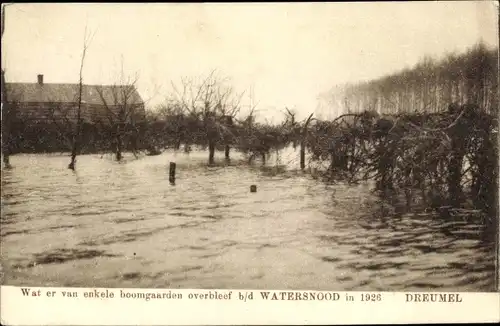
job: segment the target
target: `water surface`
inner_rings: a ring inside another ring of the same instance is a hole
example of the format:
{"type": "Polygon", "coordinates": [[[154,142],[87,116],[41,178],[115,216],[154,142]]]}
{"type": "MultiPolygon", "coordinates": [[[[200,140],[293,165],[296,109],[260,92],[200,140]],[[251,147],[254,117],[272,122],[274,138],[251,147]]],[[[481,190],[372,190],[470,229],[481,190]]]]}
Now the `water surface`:
{"type": "Polygon", "coordinates": [[[2,172],[1,252],[4,284],[17,285],[186,288],[225,288],[339,290],[494,291],[495,277],[495,245],[485,230],[484,219],[476,214],[444,218],[431,214],[412,213],[394,214],[394,210],[385,210],[367,184],[351,186],[341,184],[327,185],[295,170],[296,161],[281,157],[279,161],[292,171],[280,173],[274,168],[249,167],[242,164],[206,166],[207,153],[194,152],[188,155],[170,153],[117,163],[107,156],[90,155],[79,157],[76,174],[66,168],[69,158],[65,155],[18,155],[11,158],[14,169],[2,172]],[[175,187],[168,183],[168,164],[171,160],[177,162],[177,181],[175,187]],[[250,184],[258,185],[257,193],[249,193],[250,184]]]}

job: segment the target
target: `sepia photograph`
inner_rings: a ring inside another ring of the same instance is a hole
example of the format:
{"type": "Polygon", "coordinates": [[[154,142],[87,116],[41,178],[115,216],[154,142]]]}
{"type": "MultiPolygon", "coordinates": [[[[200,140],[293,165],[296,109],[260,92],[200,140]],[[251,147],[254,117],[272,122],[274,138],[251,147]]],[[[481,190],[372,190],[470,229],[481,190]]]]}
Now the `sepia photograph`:
{"type": "Polygon", "coordinates": [[[499,42],[498,1],[426,1],[420,2],[266,3],[22,3],[2,4],[1,161],[0,278],[3,286],[171,289],[227,289],[331,291],[498,292],[499,186],[499,42]]]}

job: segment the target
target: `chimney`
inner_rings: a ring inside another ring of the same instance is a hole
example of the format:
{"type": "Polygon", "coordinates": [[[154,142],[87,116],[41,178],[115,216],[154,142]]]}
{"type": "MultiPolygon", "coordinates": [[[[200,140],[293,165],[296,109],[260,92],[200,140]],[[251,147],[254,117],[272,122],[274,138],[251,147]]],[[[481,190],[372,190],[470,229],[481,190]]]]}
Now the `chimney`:
{"type": "Polygon", "coordinates": [[[38,76],[37,74],[38,79],[38,83],[39,85],[43,85],[43,74],[39,74],[38,76]]]}

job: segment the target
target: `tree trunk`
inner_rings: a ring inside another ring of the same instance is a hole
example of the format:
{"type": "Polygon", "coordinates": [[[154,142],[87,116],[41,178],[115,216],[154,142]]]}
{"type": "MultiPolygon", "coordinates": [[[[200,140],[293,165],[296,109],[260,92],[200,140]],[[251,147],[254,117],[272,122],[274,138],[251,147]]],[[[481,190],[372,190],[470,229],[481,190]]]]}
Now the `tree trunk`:
{"type": "Polygon", "coordinates": [[[230,147],[229,145],[225,145],[225,159],[226,161],[230,161],[230,147]]]}
{"type": "Polygon", "coordinates": [[[251,164],[255,156],[255,153],[251,153],[249,156],[248,160],[248,164],[251,164]]]}
{"type": "Polygon", "coordinates": [[[79,153],[81,138],[82,131],[81,120],[81,103],[80,103],[78,108],[76,125],[72,139],[71,160],[69,166],[68,164],[68,168],[74,171],[76,167],[76,158],[79,153]]]}
{"type": "Polygon", "coordinates": [[[78,96],[77,117],[75,129],[73,132],[72,139],[71,160],[68,168],[74,171],[76,163],[76,158],[79,153],[79,149],[82,138],[82,120],[81,116],[82,106],[83,79],[82,75],[87,46],[85,39],[84,41],[79,76],[79,91],[78,96]]]}
{"type": "Polygon", "coordinates": [[[300,169],[303,170],[305,169],[305,145],[304,141],[301,141],[300,148],[300,169]]]}
{"type": "Polygon", "coordinates": [[[330,157],[330,163],[329,170],[331,173],[335,170],[336,164],[335,153],[332,151],[331,150],[330,157]]]}
{"type": "Polygon", "coordinates": [[[214,158],[215,156],[215,141],[213,140],[209,140],[209,165],[213,165],[215,162],[214,158]]]}
{"type": "MultiPolygon", "coordinates": [[[[10,160],[10,156],[8,148],[4,148],[8,146],[7,145],[3,145],[3,157],[4,167],[8,169],[12,168],[11,167],[10,160]]],[[[7,141],[6,142],[7,144],[7,141]]]]}
{"type": "Polygon", "coordinates": [[[356,142],[356,138],[353,134],[353,139],[347,144],[349,144],[348,153],[347,165],[349,173],[353,174],[355,170],[356,166],[355,160],[356,142]]]}
{"type": "Polygon", "coordinates": [[[121,136],[119,133],[116,137],[116,159],[117,161],[121,161],[122,157],[122,141],[121,136]]]}
{"type": "Polygon", "coordinates": [[[71,155],[71,161],[69,165],[68,164],[68,168],[74,171],[76,166],[76,159],[78,152],[78,142],[76,138],[77,137],[73,137],[73,141],[71,155]]]}
{"type": "Polygon", "coordinates": [[[303,127],[301,135],[300,148],[300,166],[301,170],[305,170],[305,153],[306,141],[308,129],[307,129],[313,115],[314,114],[310,114],[310,115],[307,119],[303,127]]]}

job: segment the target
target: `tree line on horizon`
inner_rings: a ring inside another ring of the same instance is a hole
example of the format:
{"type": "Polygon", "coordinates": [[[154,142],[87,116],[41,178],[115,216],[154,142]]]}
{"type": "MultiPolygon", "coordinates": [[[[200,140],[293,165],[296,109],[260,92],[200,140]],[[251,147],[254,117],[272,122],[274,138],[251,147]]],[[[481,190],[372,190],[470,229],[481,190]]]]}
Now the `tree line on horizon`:
{"type": "Polygon", "coordinates": [[[451,53],[438,60],[427,55],[414,66],[373,80],[339,86],[329,94],[330,100],[335,106],[340,106],[345,113],[360,112],[367,110],[375,111],[381,114],[390,114],[420,112],[437,112],[446,110],[449,104],[463,105],[467,104],[476,105],[491,114],[498,113],[499,98],[498,89],[498,48],[490,48],[481,41],[460,54],[451,53]]]}

